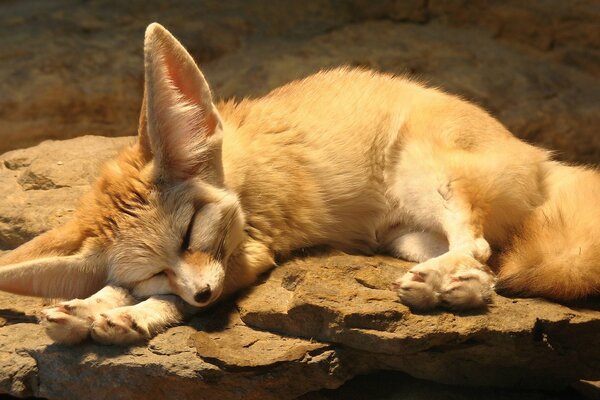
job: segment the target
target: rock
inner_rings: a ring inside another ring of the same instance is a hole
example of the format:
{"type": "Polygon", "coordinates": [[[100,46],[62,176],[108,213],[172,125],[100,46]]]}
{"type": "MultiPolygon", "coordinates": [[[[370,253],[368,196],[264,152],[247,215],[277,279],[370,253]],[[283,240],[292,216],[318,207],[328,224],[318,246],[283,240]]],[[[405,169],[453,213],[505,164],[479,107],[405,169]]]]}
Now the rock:
{"type": "MultiPolygon", "coordinates": [[[[312,356],[320,354],[327,350],[327,346],[317,342],[307,342],[303,340],[291,338],[284,338],[274,334],[256,331],[244,325],[237,314],[233,314],[234,320],[226,326],[218,326],[218,330],[228,330],[227,335],[216,335],[204,332],[198,332],[192,336],[192,342],[201,358],[218,366],[225,370],[256,370],[265,369],[274,364],[301,361],[308,353],[312,356]]],[[[201,329],[205,329],[209,326],[215,326],[215,321],[210,314],[210,320],[201,325],[201,329]]]]}
{"type": "Polygon", "coordinates": [[[515,44],[537,50],[531,53],[541,55],[544,60],[556,62],[579,69],[596,77],[600,76],[600,27],[596,18],[600,13],[600,4],[593,1],[580,1],[567,3],[558,1],[524,2],[516,0],[495,0],[484,3],[472,3],[467,7],[460,1],[431,0],[428,4],[429,17],[433,20],[441,20],[450,26],[476,28],[491,33],[495,38],[507,43],[515,44]]]}
{"type": "MultiPolygon", "coordinates": [[[[600,381],[600,311],[593,311],[594,304],[570,307],[533,299],[509,299],[497,296],[487,312],[459,314],[440,311],[428,314],[411,313],[388,287],[411,264],[387,257],[354,256],[309,250],[286,262],[232,302],[225,303],[204,312],[185,325],[169,329],[143,345],[125,348],[101,346],[91,343],[70,347],[52,344],[36,321],[36,315],[48,302],[0,293],[0,392],[20,396],[75,399],[89,397],[125,399],[160,398],[291,399],[314,390],[337,387],[354,375],[382,369],[403,371],[415,377],[451,384],[475,386],[561,389],[580,380],[600,381]]],[[[68,218],[80,192],[85,191],[102,160],[113,156],[119,147],[131,142],[133,138],[109,138],[88,136],[64,141],[48,141],[30,149],[13,151],[0,156],[0,182],[4,182],[9,194],[0,200],[0,244],[8,249],[68,218]]]]}
{"type": "Polygon", "coordinates": [[[157,20],[171,29],[189,48],[198,61],[204,63],[239,49],[245,40],[255,36],[273,37],[292,33],[301,35],[306,28],[301,22],[310,19],[309,31],[329,29],[340,22],[331,5],[321,10],[320,5],[327,6],[330,1],[322,0],[307,2],[248,2],[241,0],[231,1],[225,7],[220,0],[194,1],[183,1],[167,5],[155,0],[141,4],[125,3],[108,8],[101,0],[75,4],[62,0],[55,2],[37,2],[28,0],[24,2],[3,3],[0,7],[0,98],[0,152],[35,144],[44,139],[64,139],[91,133],[109,136],[131,135],[135,133],[143,85],[143,38],[145,26],[157,20]]]}
{"type": "Polygon", "coordinates": [[[104,160],[114,157],[122,146],[132,142],[133,138],[110,138],[85,136],[73,140],[66,146],[59,142],[47,141],[29,150],[16,150],[0,155],[0,185],[4,194],[0,203],[0,249],[11,249],[56,225],[63,223],[67,220],[75,209],[82,194],[87,190],[97,174],[100,166],[104,160]]]}
{"type": "Polygon", "coordinates": [[[108,398],[115,399],[146,399],[150,398],[173,399],[189,398],[256,399],[291,399],[312,390],[337,387],[351,376],[352,370],[340,366],[337,352],[332,346],[318,342],[284,337],[248,328],[239,319],[230,304],[220,307],[221,312],[209,313],[192,321],[190,326],[174,327],[141,346],[124,348],[97,345],[90,343],[73,347],[52,344],[36,321],[35,314],[43,306],[41,301],[0,293],[0,320],[5,323],[0,328],[0,392],[18,396],[34,396],[52,399],[108,398]],[[205,331],[197,333],[198,326],[205,331]]]}
{"type": "Polygon", "coordinates": [[[42,139],[70,138],[92,132],[110,137],[135,134],[143,80],[142,45],[143,30],[148,23],[157,20],[173,31],[202,65],[217,96],[224,98],[260,95],[289,80],[305,76],[320,69],[345,64],[365,66],[393,73],[408,73],[484,105],[520,137],[557,151],[559,159],[596,164],[600,158],[600,140],[595,130],[599,124],[600,26],[597,22],[600,4],[592,1],[545,0],[541,2],[489,1],[467,6],[462,1],[412,0],[275,2],[233,0],[224,5],[220,0],[182,1],[166,6],[157,0],[145,1],[143,6],[126,3],[107,9],[101,0],[74,4],[64,0],[52,2],[21,1],[0,4],[0,105],[0,152],[38,143],[42,139]]]}
{"type": "Polygon", "coordinates": [[[563,306],[536,299],[510,299],[494,295],[493,303],[486,312],[466,313],[437,312],[423,314],[413,313],[399,302],[389,286],[410,264],[394,258],[349,256],[344,254],[326,254],[321,256],[305,257],[290,261],[276,269],[264,283],[256,286],[238,300],[242,320],[248,325],[290,336],[312,338],[369,353],[365,360],[372,362],[373,369],[397,369],[419,378],[448,384],[541,388],[560,388],[578,379],[597,380],[600,376],[600,312],[583,308],[563,306]]]}

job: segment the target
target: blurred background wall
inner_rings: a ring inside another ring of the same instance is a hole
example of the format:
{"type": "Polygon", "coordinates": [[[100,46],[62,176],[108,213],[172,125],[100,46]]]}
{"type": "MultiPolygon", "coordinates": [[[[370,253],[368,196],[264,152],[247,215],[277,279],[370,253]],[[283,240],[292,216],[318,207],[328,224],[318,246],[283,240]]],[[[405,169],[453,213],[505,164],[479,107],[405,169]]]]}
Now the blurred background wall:
{"type": "Polygon", "coordinates": [[[144,1],[0,0],[0,152],[33,145],[45,139],[61,139],[87,134],[116,136],[135,135],[143,82],[142,46],[144,27],[150,22],[159,21],[175,34],[199,62],[218,98],[259,96],[288,81],[330,67],[346,64],[401,74],[406,73],[482,105],[502,121],[517,136],[555,150],[559,159],[600,164],[600,2],[595,0],[540,0],[536,1],[496,0],[264,0],[144,1]]]}

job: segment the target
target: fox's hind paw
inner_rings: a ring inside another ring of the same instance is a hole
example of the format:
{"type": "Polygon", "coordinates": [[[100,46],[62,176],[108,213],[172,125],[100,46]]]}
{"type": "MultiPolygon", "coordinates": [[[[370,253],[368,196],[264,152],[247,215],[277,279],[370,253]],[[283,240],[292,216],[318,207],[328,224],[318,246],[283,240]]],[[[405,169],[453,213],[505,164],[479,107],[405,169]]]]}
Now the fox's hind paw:
{"type": "Polygon", "coordinates": [[[394,285],[402,303],[413,309],[422,310],[430,310],[439,306],[455,310],[462,310],[482,308],[490,302],[493,290],[494,278],[487,268],[471,257],[447,253],[441,256],[417,265],[399,279],[394,285]]]}
{"type": "Polygon", "coordinates": [[[130,310],[134,307],[123,307],[107,311],[99,315],[91,326],[91,335],[94,341],[105,344],[130,344],[146,340],[150,337],[150,332],[146,323],[140,318],[136,318],[135,313],[130,310]]]}
{"type": "Polygon", "coordinates": [[[60,303],[55,306],[42,310],[40,318],[40,322],[45,328],[47,335],[55,342],[67,344],[75,344],[84,340],[88,337],[93,319],[94,310],[91,310],[87,303],[83,300],[76,299],[60,303]]]}
{"type": "Polygon", "coordinates": [[[397,291],[402,303],[414,309],[423,310],[433,309],[439,304],[440,300],[439,294],[442,277],[439,270],[426,264],[419,264],[404,275],[399,280],[394,283],[394,286],[397,291]]]}
{"type": "Polygon", "coordinates": [[[442,306],[450,309],[459,310],[475,309],[485,307],[491,300],[493,289],[493,279],[492,275],[478,268],[469,268],[450,275],[445,279],[441,289],[440,297],[442,306]]]}

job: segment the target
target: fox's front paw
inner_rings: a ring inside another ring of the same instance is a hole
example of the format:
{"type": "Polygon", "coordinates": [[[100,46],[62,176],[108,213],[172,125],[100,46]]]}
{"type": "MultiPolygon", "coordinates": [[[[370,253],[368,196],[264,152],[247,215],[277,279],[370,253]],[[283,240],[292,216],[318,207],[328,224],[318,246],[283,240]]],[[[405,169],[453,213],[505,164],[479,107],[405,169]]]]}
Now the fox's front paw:
{"type": "Polygon", "coordinates": [[[150,332],[148,324],[131,310],[132,307],[123,307],[111,310],[101,314],[95,320],[91,328],[91,336],[97,342],[105,344],[117,344],[119,345],[130,344],[146,340],[150,337],[150,332]]]}
{"type": "Polygon", "coordinates": [[[88,337],[94,317],[94,310],[83,300],[76,299],[60,303],[55,306],[42,310],[40,318],[40,322],[45,328],[47,335],[56,342],[67,344],[75,344],[84,340],[88,337]]]}
{"type": "Polygon", "coordinates": [[[93,323],[98,319],[100,314],[121,305],[126,305],[134,303],[135,299],[129,294],[129,291],[123,288],[112,286],[107,286],[102,289],[92,296],[84,299],[75,299],[62,302],[54,306],[43,310],[40,317],[40,322],[46,329],[48,336],[58,343],[73,344],[83,341],[89,336],[93,323]]]}

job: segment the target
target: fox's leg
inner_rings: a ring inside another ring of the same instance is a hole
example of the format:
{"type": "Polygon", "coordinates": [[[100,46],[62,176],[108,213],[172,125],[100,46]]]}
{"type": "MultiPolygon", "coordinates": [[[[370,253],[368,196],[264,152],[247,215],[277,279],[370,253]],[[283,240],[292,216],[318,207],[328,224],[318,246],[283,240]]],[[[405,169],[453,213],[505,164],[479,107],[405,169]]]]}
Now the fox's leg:
{"type": "Polygon", "coordinates": [[[248,238],[240,247],[238,251],[232,255],[229,261],[227,273],[225,277],[225,284],[222,296],[227,296],[240,290],[250,286],[255,283],[259,276],[275,266],[274,256],[269,247],[256,240],[248,238]]]}
{"type": "MultiPolygon", "coordinates": [[[[431,258],[423,260],[402,277],[395,283],[402,302],[414,308],[421,309],[430,309],[440,305],[455,309],[466,309],[482,307],[489,301],[492,292],[493,278],[489,270],[484,264],[488,259],[491,253],[489,243],[483,238],[481,227],[470,213],[472,206],[460,203],[458,199],[454,199],[441,215],[440,224],[447,237],[448,251],[431,258]]],[[[430,255],[440,251],[440,247],[435,248],[434,242],[429,242],[434,246],[430,251],[430,255]]],[[[406,238],[412,241],[416,238],[406,238]]]]}
{"type": "Polygon", "coordinates": [[[448,243],[445,237],[440,234],[428,231],[415,231],[405,227],[398,226],[386,232],[386,241],[382,246],[384,250],[394,256],[408,261],[417,262],[423,262],[448,252],[448,243]]]}
{"type": "MultiPolygon", "coordinates": [[[[190,305],[177,296],[169,294],[169,283],[165,276],[159,275],[137,285],[132,291],[135,296],[141,297],[152,295],[148,299],[132,306],[115,308],[102,313],[93,323],[91,335],[95,341],[107,344],[128,344],[148,339],[169,327],[182,322],[187,318],[197,312],[199,308],[190,305]]],[[[257,241],[248,238],[237,252],[230,257],[223,291],[220,298],[227,296],[254,283],[259,275],[271,269],[275,264],[272,253],[268,247],[257,241]]]]}
{"type": "Polygon", "coordinates": [[[94,321],[91,327],[91,336],[96,342],[107,344],[128,344],[146,340],[166,329],[170,326],[183,322],[185,318],[191,315],[199,309],[184,302],[179,296],[171,295],[156,295],[134,305],[110,309],[100,314],[94,321]]]}
{"type": "Polygon", "coordinates": [[[88,337],[93,321],[99,314],[116,307],[133,304],[137,301],[129,294],[129,291],[123,288],[112,286],[107,286],[87,299],[75,299],[62,302],[56,305],[43,310],[39,321],[45,326],[46,332],[50,338],[57,342],[62,343],[72,344],[80,342],[84,340],[88,337]]]}
{"type": "MultiPolygon", "coordinates": [[[[428,309],[441,305],[451,308],[464,309],[481,307],[489,300],[493,281],[488,268],[483,265],[491,255],[490,246],[483,236],[483,222],[484,214],[472,200],[474,191],[478,195],[477,189],[469,177],[477,173],[476,166],[461,163],[460,159],[445,160],[438,153],[428,154],[426,149],[416,146],[408,146],[404,151],[396,170],[396,178],[391,188],[390,192],[396,199],[404,225],[417,227],[434,232],[438,232],[446,238],[448,247],[447,252],[426,260],[420,259],[420,263],[399,279],[396,284],[401,301],[413,308],[428,309]]],[[[483,205],[488,199],[478,199],[483,205]]]]}

